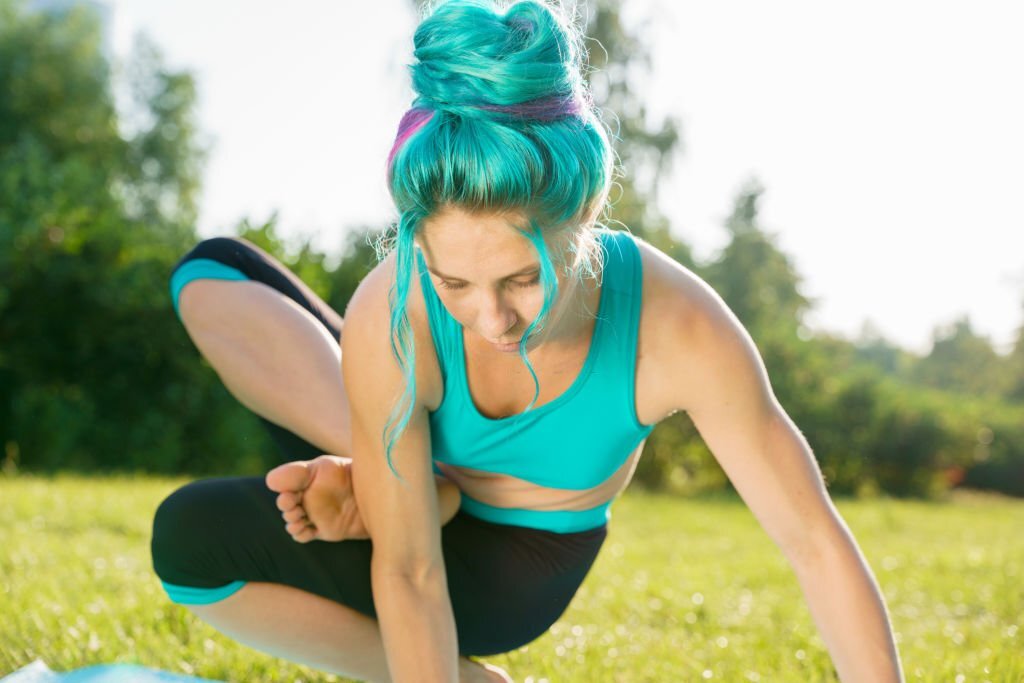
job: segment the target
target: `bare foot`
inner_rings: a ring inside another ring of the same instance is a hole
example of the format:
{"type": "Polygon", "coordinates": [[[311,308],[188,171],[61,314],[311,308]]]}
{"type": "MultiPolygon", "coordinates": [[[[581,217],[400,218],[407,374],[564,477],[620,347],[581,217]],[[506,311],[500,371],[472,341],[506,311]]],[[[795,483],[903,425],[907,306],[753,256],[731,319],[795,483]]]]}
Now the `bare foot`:
{"type": "Polygon", "coordinates": [[[370,537],[359,513],[351,484],[351,458],[331,455],[322,455],[312,460],[288,463],[270,470],[266,476],[266,484],[271,490],[279,492],[276,502],[286,523],[286,530],[296,542],[305,543],[313,540],[338,541],[349,539],[366,539],[370,537]]]}
{"type": "MultiPolygon", "coordinates": [[[[279,493],[276,502],[286,523],[286,530],[296,542],[305,543],[313,540],[332,541],[370,538],[359,511],[352,487],[351,470],[352,458],[325,454],[308,461],[297,461],[278,466],[267,473],[265,480],[268,488],[279,493]]],[[[443,527],[455,516],[461,506],[461,492],[453,482],[441,476],[435,476],[440,522],[443,527]]]]}

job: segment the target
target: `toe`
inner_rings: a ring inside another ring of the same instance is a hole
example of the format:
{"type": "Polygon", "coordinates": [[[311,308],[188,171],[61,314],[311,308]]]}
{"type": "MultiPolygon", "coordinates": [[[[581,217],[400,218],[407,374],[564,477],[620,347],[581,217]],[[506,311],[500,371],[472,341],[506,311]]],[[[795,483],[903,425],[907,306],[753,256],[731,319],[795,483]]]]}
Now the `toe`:
{"type": "Polygon", "coordinates": [[[316,539],[317,532],[315,527],[311,526],[305,526],[307,527],[300,532],[293,535],[293,539],[297,542],[302,543],[307,543],[316,539]]]}
{"type": "Polygon", "coordinates": [[[307,488],[312,481],[313,473],[308,461],[296,461],[276,467],[268,472],[265,478],[265,483],[271,490],[283,493],[287,491],[301,491],[307,488]]]}
{"type": "Polygon", "coordinates": [[[301,507],[295,507],[287,511],[283,512],[282,516],[285,521],[290,523],[292,522],[307,521],[307,516],[305,510],[301,507]]]}
{"type": "Polygon", "coordinates": [[[293,521],[286,524],[285,530],[294,537],[298,536],[305,532],[310,526],[308,520],[303,519],[301,520],[293,521]]]}
{"type": "Polygon", "coordinates": [[[302,497],[300,493],[290,491],[286,491],[277,495],[276,506],[283,512],[288,511],[302,504],[302,497]]]}

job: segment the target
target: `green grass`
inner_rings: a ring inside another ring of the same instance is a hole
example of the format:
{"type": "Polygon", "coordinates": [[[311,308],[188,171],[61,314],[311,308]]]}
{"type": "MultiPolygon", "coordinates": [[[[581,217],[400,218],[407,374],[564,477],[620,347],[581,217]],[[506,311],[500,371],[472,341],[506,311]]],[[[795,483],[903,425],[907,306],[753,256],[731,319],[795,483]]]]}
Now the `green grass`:
{"type": "MultiPolygon", "coordinates": [[[[610,535],[597,563],[563,618],[530,646],[489,660],[508,669],[517,681],[796,681],[837,681],[792,571],[741,501],[726,499],[683,500],[631,492],[615,503],[610,535]]],[[[102,663],[125,662],[229,681],[338,681],[342,679],[256,652],[227,638],[166,598],[150,566],[149,543],[152,516],[159,502],[186,479],[0,477],[0,676],[41,657],[55,671],[102,663]]],[[[837,505],[869,561],[889,606],[908,681],[999,682],[1024,679],[1024,501],[977,495],[961,495],[949,503],[837,500],[837,505]]]]}

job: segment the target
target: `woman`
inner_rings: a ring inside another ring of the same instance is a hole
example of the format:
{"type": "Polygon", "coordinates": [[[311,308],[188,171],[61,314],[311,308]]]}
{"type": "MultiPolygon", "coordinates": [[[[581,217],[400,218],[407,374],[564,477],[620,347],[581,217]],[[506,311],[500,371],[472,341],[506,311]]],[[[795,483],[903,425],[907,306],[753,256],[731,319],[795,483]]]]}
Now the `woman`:
{"type": "Polygon", "coordinates": [[[572,25],[551,8],[528,0],[502,10],[489,0],[453,0],[437,6],[416,30],[413,86],[419,95],[402,121],[388,162],[388,184],[400,216],[380,264],[361,282],[342,319],[278,262],[243,239],[204,240],[180,261],[171,278],[172,299],[186,329],[234,395],[263,419],[289,462],[259,477],[208,479],[185,485],[161,504],[154,521],[153,565],[170,597],[240,642],[318,668],[372,681],[510,680],[504,671],[468,658],[512,650],[537,638],[565,611],[605,539],[610,503],[627,484],[654,424],[685,409],[745,501],[793,565],[843,681],[895,681],[901,676],[885,608],[871,572],[828,497],[809,447],[773,395],[754,343],[718,296],[699,278],[640,239],[598,225],[612,179],[613,154],[580,75],[582,43],[572,25]]]}

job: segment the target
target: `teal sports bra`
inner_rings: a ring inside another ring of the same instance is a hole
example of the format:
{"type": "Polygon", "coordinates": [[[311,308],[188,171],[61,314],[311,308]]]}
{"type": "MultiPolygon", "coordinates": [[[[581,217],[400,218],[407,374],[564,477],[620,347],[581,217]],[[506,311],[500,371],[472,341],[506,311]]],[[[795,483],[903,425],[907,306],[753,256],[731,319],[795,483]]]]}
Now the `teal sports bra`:
{"type": "MultiPolygon", "coordinates": [[[[628,458],[655,427],[641,424],[635,412],[635,377],[637,337],[642,296],[642,269],[639,250],[629,232],[600,229],[596,230],[606,255],[598,310],[589,351],[578,377],[562,395],[528,412],[496,419],[482,415],[471,399],[465,368],[462,327],[448,312],[435,291],[419,248],[415,252],[433,341],[444,382],[444,397],[437,409],[429,414],[434,471],[445,474],[438,465],[479,474],[496,473],[515,477],[531,484],[574,492],[592,490],[624,470],[628,458]]],[[[585,510],[496,507],[471,498],[463,491],[461,509],[466,513],[491,522],[569,533],[598,527],[610,520],[611,499],[585,510]]]]}

